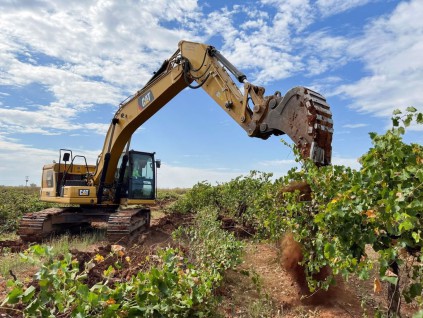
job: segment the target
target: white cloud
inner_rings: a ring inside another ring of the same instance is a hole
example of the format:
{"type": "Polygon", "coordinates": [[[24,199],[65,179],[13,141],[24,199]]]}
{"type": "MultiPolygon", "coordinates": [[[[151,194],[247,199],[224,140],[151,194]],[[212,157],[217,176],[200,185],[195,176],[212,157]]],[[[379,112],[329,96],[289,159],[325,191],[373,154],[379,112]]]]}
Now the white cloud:
{"type": "Polygon", "coordinates": [[[306,31],[319,17],[319,11],[325,16],[345,11],[366,4],[370,0],[359,0],[349,1],[329,0],[313,3],[307,0],[261,0],[262,6],[257,7],[269,9],[267,14],[258,14],[264,11],[257,11],[258,18],[247,14],[240,28],[233,22],[238,15],[247,12],[252,9],[247,5],[238,5],[231,8],[226,7],[220,10],[210,13],[208,17],[209,23],[206,31],[207,35],[221,35],[223,39],[223,46],[221,50],[236,66],[242,69],[248,69],[252,72],[251,80],[258,84],[263,84],[299,74],[312,77],[340,67],[347,63],[352,57],[345,54],[351,40],[343,36],[336,36],[329,34],[329,30],[306,31]]]}
{"type": "MultiPolygon", "coordinates": [[[[423,131],[423,125],[419,124],[417,124],[413,122],[408,128],[407,126],[407,131],[423,131]]],[[[420,141],[419,143],[421,144],[422,142],[420,141]]]]}
{"type": "Polygon", "coordinates": [[[247,173],[241,173],[238,171],[231,171],[216,169],[205,169],[185,167],[168,165],[169,164],[162,164],[161,168],[158,171],[158,188],[174,188],[178,187],[183,188],[190,188],[195,184],[201,181],[207,181],[212,184],[220,183],[229,181],[234,178],[241,175],[247,173]]]}
{"type": "Polygon", "coordinates": [[[260,167],[261,166],[268,167],[286,167],[290,168],[298,165],[296,161],[292,159],[286,159],[284,160],[268,160],[259,162],[260,167]]]}
{"type": "Polygon", "coordinates": [[[335,165],[342,165],[350,167],[353,169],[359,170],[361,168],[361,164],[358,162],[358,158],[347,158],[336,156],[335,155],[332,159],[332,164],[335,165]]]}
{"type": "Polygon", "coordinates": [[[304,43],[298,47],[294,43],[294,38],[314,21],[312,6],[308,0],[270,1],[262,0],[262,6],[252,7],[247,4],[238,5],[227,7],[211,12],[207,17],[207,27],[205,31],[207,36],[213,36],[220,35],[223,40],[223,45],[220,49],[224,55],[240,69],[250,69],[249,79],[259,84],[288,77],[303,70],[304,64],[296,51],[304,47],[304,43]],[[239,18],[243,21],[240,28],[236,22],[239,18]]]}
{"type": "Polygon", "coordinates": [[[7,138],[1,135],[0,136],[0,160],[1,164],[0,169],[0,184],[17,185],[25,184],[25,176],[29,176],[29,182],[32,183],[40,184],[42,165],[49,163],[58,156],[57,152],[49,150],[41,150],[28,145],[21,144],[15,140],[7,138]]]}
{"type": "MultiPolygon", "coordinates": [[[[59,157],[59,152],[56,150],[44,149],[40,149],[31,145],[22,142],[16,139],[10,138],[0,134],[0,184],[15,185],[20,185],[25,184],[25,176],[29,176],[29,183],[34,183],[40,186],[42,167],[46,164],[52,163],[54,160],[58,161],[59,157]]],[[[86,156],[88,164],[95,164],[97,157],[101,150],[89,151],[76,149],[72,154],[75,154],[86,156]]]]}
{"type": "Polygon", "coordinates": [[[373,1],[369,0],[347,0],[349,1],[341,0],[317,0],[316,4],[318,8],[321,12],[323,16],[328,16],[340,13],[351,9],[360,6],[362,6],[373,1]]]}
{"type": "MultiPolygon", "coordinates": [[[[152,73],[177,47],[178,41],[183,38],[198,40],[197,32],[184,27],[202,16],[196,0],[158,1],[146,0],[135,3],[127,1],[99,1],[69,2],[60,0],[55,2],[36,1],[14,4],[7,2],[0,3],[0,70],[0,85],[21,87],[34,83],[41,85],[47,91],[51,92],[53,100],[48,104],[40,107],[33,113],[38,126],[26,128],[20,131],[29,133],[38,132],[48,134],[51,128],[58,129],[69,127],[78,128],[80,125],[66,125],[77,116],[100,104],[109,104],[116,105],[130,93],[136,91],[151,77],[152,73]],[[52,125],[45,120],[50,114],[63,125],[52,125]],[[179,23],[173,28],[161,26],[165,21],[175,21],[179,23]]],[[[25,127],[27,113],[9,113],[8,121],[15,124],[3,126],[12,132],[18,127],[25,127]]]]}
{"type": "Polygon", "coordinates": [[[341,127],[345,128],[360,128],[368,126],[367,124],[362,123],[359,123],[355,124],[346,124],[341,127]]]}
{"type": "MultiPolygon", "coordinates": [[[[321,74],[329,70],[343,66],[348,62],[348,57],[344,54],[349,45],[349,40],[342,36],[329,35],[328,30],[321,30],[312,33],[304,38],[297,38],[294,40],[296,45],[304,47],[300,54],[302,59],[306,65],[304,68],[306,76],[311,76],[321,74]]],[[[331,76],[325,79],[332,82],[336,77],[331,76]]]]}
{"type": "Polygon", "coordinates": [[[367,27],[363,36],[352,41],[348,51],[349,55],[363,61],[370,75],[364,77],[354,83],[342,85],[336,89],[336,93],[353,100],[352,107],[362,112],[375,114],[379,116],[390,117],[394,109],[412,106],[418,107],[421,103],[421,96],[419,88],[423,86],[423,61],[421,57],[423,50],[423,2],[414,0],[400,3],[391,15],[377,19],[367,27]]]}
{"type": "Polygon", "coordinates": [[[110,124],[94,123],[86,123],[88,124],[84,124],[83,127],[88,130],[90,130],[104,137],[104,135],[105,137],[110,126],[110,124]]]}
{"type": "Polygon", "coordinates": [[[0,109],[0,124],[7,132],[12,133],[16,132],[21,133],[34,133],[36,132],[47,135],[52,134],[58,134],[65,131],[75,130],[80,129],[83,125],[74,123],[71,120],[77,116],[77,110],[66,106],[55,103],[53,103],[47,106],[40,106],[34,110],[23,110],[15,108],[0,109]]]}
{"type": "Polygon", "coordinates": [[[242,24],[241,27],[243,29],[258,29],[262,28],[265,24],[265,21],[262,19],[258,19],[254,20],[249,20],[242,24]]]}
{"type": "MultiPolygon", "coordinates": [[[[99,104],[116,104],[128,94],[140,88],[164,59],[176,49],[177,42],[182,38],[201,41],[219,34],[223,39],[222,51],[237,67],[251,69],[250,78],[259,84],[288,77],[301,72],[310,76],[323,73],[335,65],[339,66],[345,63],[344,50],[349,41],[341,37],[330,36],[323,30],[305,36],[300,33],[316,20],[315,8],[339,8],[343,10],[363,4],[367,1],[352,1],[347,5],[335,0],[320,1],[315,5],[306,0],[262,0],[260,6],[252,7],[246,4],[239,4],[213,11],[206,16],[195,0],[161,1],[141,1],[137,4],[121,1],[89,1],[68,3],[62,0],[53,2],[23,2],[19,6],[8,3],[1,4],[0,39],[0,67],[7,71],[0,73],[0,84],[21,86],[36,82],[53,94],[54,101],[47,106],[53,113],[52,104],[66,105],[72,111],[76,109],[80,113],[99,104]],[[165,27],[162,23],[171,21],[178,23],[173,28],[165,27]],[[240,28],[234,21],[241,16],[244,21],[240,28]],[[49,64],[40,60],[53,58],[49,64]]],[[[39,130],[48,131],[50,126],[36,126],[39,130]]],[[[64,121],[72,120],[68,111],[64,121]]]]}

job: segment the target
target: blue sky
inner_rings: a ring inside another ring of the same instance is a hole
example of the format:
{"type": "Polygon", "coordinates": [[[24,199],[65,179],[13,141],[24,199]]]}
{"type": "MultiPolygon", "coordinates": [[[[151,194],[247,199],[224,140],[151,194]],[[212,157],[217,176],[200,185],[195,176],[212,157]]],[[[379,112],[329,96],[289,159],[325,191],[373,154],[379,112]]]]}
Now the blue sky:
{"type": "MultiPolygon", "coordinates": [[[[181,39],[202,42],[215,46],[255,84],[264,86],[268,95],[279,89],[283,94],[294,86],[308,86],[325,95],[332,108],[334,122],[333,163],[359,167],[357,160],[370,146],[368,132],[375,131],[380,133],[388,129],[393,109],[411,106],[422,109],[420,92],[423,86],[423,1],[329,0],[197,1],[193,0],[81,1],[6,0],[0,2],[0,184],[11,185],[24,184],[27,175],[30,183],[40,184],[41,169],[43,165],[58,159],[58,149],[67,148],[87,157],[91,164],[100,152],[108,125],[120,102],[143,86],[153,73],[177,48],[177,44],[181,39]]],[[[154,151],[163,163],[159,176],[159,187],[190,187],[198,181],[222,182],[253,170],[272,172],[279,177],[295,164],[292,151],[280,142],[280,137],[273,137],[266,141],[249,138],[242,129],[201,90],[185,89],[136,132],[132,140],[132,149],[154,151]]],[[[407,141],[422,143],[423,137],[417,126],[407,133],[407,141]]]]}

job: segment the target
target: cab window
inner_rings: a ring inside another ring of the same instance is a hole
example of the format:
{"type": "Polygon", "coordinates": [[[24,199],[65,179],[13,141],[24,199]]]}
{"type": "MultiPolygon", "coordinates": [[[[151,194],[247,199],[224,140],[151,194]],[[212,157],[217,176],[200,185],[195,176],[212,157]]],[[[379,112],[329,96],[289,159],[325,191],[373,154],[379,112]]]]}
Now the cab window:
{"type": "Polygon", "coordinates": [[[130,189],[129,198],[134,199],[154,199],[155,190],[154,169],[153,157],[151,155],[138,153],[132,153],[129,161],[130,169],[130,189]]]}
{"type": "Polygon", "coordinates": [[[54,180],[53,176],[54,176],[53,170],[45,170],[43,173],[42,183],[42,187],[45,188],[50,188],[54,187],[54,180]]]}

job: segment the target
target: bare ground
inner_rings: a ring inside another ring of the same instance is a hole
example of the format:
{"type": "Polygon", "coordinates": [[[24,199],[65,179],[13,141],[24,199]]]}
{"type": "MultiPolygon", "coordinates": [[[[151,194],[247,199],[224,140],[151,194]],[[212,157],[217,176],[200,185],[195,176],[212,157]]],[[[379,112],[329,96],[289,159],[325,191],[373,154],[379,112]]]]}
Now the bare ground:
{"type": "Polygon", "coordinates": [[[291,273],[281,266],[280,253],[278,248],[271,244],[255,243],[247,246],[243,264],[236,271],[232,271],[227,274],[225,284],[222,288],[223,292],[221,312],[225,317],[336,317],[361,317],[363,312],[358,297],[343,284],[340,284],[328,292],[320,292],[311,296],[306,294],[303,286],[299,284],[296,274],[291,273]]]}
{"type": "MultiPolygon", "coordinates": [[[[298,318],[320,317],[327,318],[361,317],[364,315],[373,316],[375,307],[383,308],[386,304],[385,294],[373,294],[373,285],[372,281],[363,282],[353,278],[348,283],[338,279],[338,284],[327,292],[320,291],[312,295],[307,292],[304,274],[298,265],[301,255],[299,246],[294,242],[289,240],[278,246],[274,244],[257,243],[246,240],[246,248],[243,263],[235,270],[228,271],[225,275],[223,284],[216,292],[219,298],[219,303],[216,316],[228,318],[243,317],[275,317],[298,318]]],[[[176,244],[172,241],[171,232],[180,226],[189,224],[192,218],[188,215],[165,215],[159,211],[159,218],[153,219],[151,227],[139,236],[134,245],[127,247],[121,257],[122,269],[115,274],[115,280],[125,279],[150,265],[145,262],[147,256],[155,255],[157,250],[166,246],[176,244]]],[[[105,261],[98,263],[89,271],[89,284],[93,284],[102,277],[103,270],[116,261],[119,255],[110,252],[113,248],[110,244],[104,243],[92,247],[85,251],[71,250],[72,254],[79,260],[81,266],[98,254],[104,256],[105,261]]],[[[13,277],[0,277],[0,304],[7,293],[6,280],[13,277]]],[[[19,251],[26,247],[18,241],[3,243],[9,248],[19,251]]],[[[415,308],[404,306],[403,317],[410,317],[415,308]]],[[[10,312],[6,313],[0,309],[0,317],[13,317],[10,312]]],[[[34,274],[36,269],[32,268],[26,274],[26,280],[34,274]]]]}
{"type": "MultiPolygon", "coordinates": [[[[306,318],[319,317],[328,318],[373,317],[378,309],[385,313],[388,307],[387,300],[387,283],[383,284],[382,292],[375,293],[373,289],[373,280],[362,281],[353,276],[347,282],[338,277],[336,284],[327,291],[321,290],[312,294],[308,291],[304,270],[298,263],[302,257],[300,245],[292,240],[292,237],[288,236],[280,244],[248,243],[246,249],[243,263],[234,271],[229,271],[226,275],[224,284],[220,289],[221,301],[219,311],[220,315],[226,318],[263,317],[306,318]]],[[[401,307],[401,318],[411,317],[418,310],[415,304],[407,304],[403,301],[401,307]]],[[[324,277],[329,269],[320,274],[320,278],[324,277]]],[[[374,251],[372,257],[376,258],[374,251]]]]}

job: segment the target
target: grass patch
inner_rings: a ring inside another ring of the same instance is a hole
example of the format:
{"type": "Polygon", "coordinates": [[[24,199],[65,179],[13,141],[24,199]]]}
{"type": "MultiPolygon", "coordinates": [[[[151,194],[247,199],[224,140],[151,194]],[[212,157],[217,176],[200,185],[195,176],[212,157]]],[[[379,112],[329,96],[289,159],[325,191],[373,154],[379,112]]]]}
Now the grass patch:
{"type": "Polygon", "coordinates": [[[154,220],[159,219],[165,216],[166,214],[162,211],[164,210],[151,210],[151,219],[154,220]]]}
{"type": "Polygon", "coordinates": [[[95,244],[107,241],[106,240],[105,231],[103,230],[95,230],[88,233],[83,233],[79,235],[62,235],[54,238],[48,241],[44,242],[44,245],[48,245],[52,247],[55,254],[63,254],[69,251],[69,250],[76,249],[80,251],[87,251],[92,249],[95,244]]]}
{"type": "Polygon", "coordinates": [[[16,232],[2,232],[4,233],[0,233],[0,241],[13,240],[13,241],[19,239],[19,237],[16,232]]]}
{"type": "Polygon", "coordinates": [[[32,265],[22,262],[20,255],[16,253],[11,253],[5,250],[0,257],[0,276],[8,279],[12,279],[10,272],[11,270],[14,275],[20,276],[18,277],[24,276],[25,273],[28,272],[32,265]]]}
{"type": "MultiPolygon", "coordinates": [[[[105,235],[104,231],[97,230],[89,233],[84,233],[78,236],[72,235],[61,235],[49,240],[44,241],[42,245],[52,246],[54,255],[62,255],[73,249],[77,249],[79,251],[91,251],[106,241],[105,235]]],[[[22,276],[33,266],[28,263],[22,262],[20,255],[17,253],[11,253],[9,249],[5,248],[0,255],[0,275],[4,277],[10,276],[10,269],[16,276],[22,276]]]]}
{"type": "Polygon", "coordinates": [[[252,318],[261,318],[266,317],[279,318],[283,317],[283,315],[281,311],[275,308],[275,305],[270,297],[266,294],[267,295],[260,295],[260,298],[252,302],[248,307],[248,312],[245,317],[252,318]]]}

